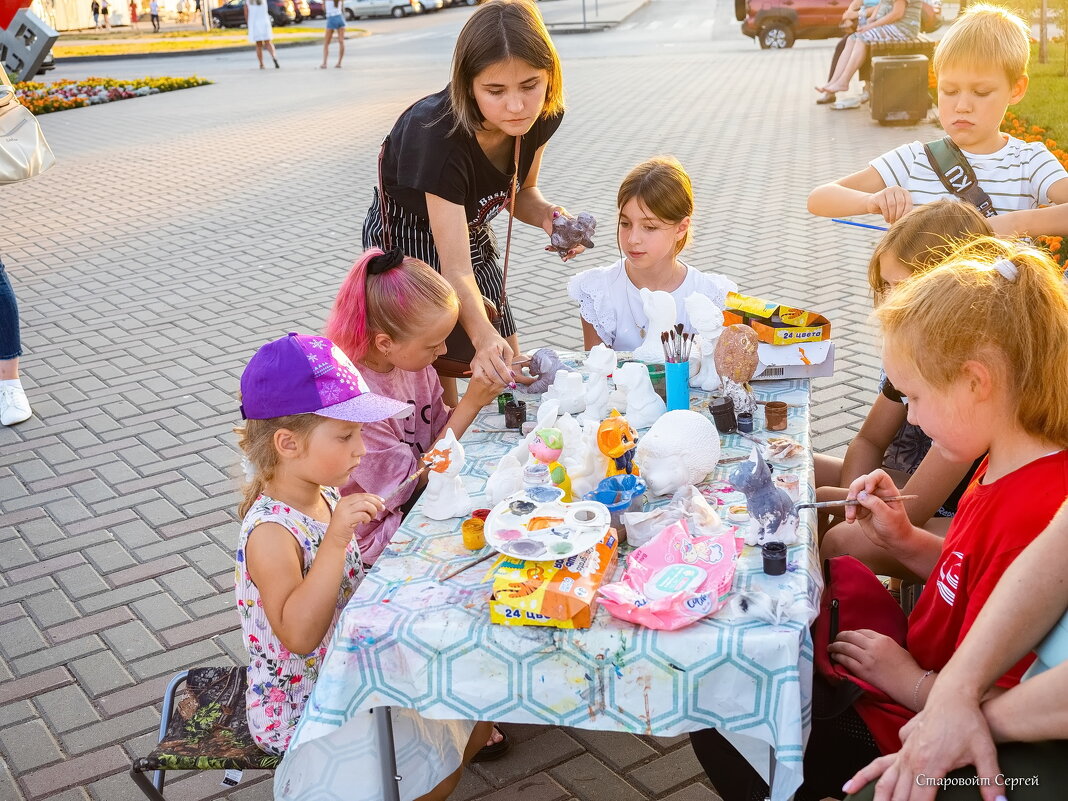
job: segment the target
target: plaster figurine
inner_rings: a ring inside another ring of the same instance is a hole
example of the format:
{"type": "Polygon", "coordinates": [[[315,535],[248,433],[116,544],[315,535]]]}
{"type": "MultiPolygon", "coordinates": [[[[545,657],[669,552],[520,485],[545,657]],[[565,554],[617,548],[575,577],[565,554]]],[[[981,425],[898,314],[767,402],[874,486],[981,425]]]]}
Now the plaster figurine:
{"type": "Polygon", "coordinates": [[[563,365],[556,351],[550,348],[541,348],[532,355],[528,371],[531,376],[538,376],[536,380],[521,390],[525,393],[532,394],[542,394],[554,383],[557,373],[563,365]]]}
{"type": "Polygon", "coordinates": [[[581,447],[582,426],[571,414],[561,414],[553,427],[559,429],[563,438],[563,451],[560,461],[566,466],[573,456],[581,447]]]}
{"type": "Polygon", "coordinates": [[[586,407],[586,391],[581,373],[569,370],[561,370],[556,373],[554,382],[548,388],[543,396],[543,400],[552,400],[558,402],[560,409],[563,413],[576,414],[583,412],[586,407]]]}
{"type": "Polygon", "coordinates": [[[471,500],[460,475],[465,461],[464,449],[450,428],[437,447],[427,453],[425,458],[431,462],[427,485],[422,497],[422,512],[426,517],[436,520],[444,520],[468,515],[472,508],[471,500]]]}
{"type": "Polygon", "coordinates": [[[581,432],[573,447],[564,427],[560,426],[565,432],[565,449],[562,461],[569,473],[573,494],[578,498],[593,490],[604,476],[607,469],[607,459],[597,448],[597,434],[599,423],[589,421],[582,424],[581,432]]]}
{"type": "Polygon", "coordinates": [[[794,503],[786,491],[776,486],[772,480],[771,473],[758,448],[754,446],[749,459],[732,470],[729,476],[730,483],[746,496],[750,525],[744,541],[750,545],[761,545],[766,542],[778,541],[790,546],[797,538],[798,516],[794,503]]]}
{"type": "Polygon", "coordinates": [[[627,419],[634,428],[643,429],[652,425],[666,412],[666,402],[654,391],[646,364],[639,362],[628,362],[620,367],[615,374],[616,387],[623,390],[627,399],[627,419]]]}
{"type": "Polygon", "coordinates": [[[588,212],[583,212],[574,217],[569,217],[562,214],[553,220],[550,241],[551,246],[564,258],[571,249],[579,245],[589,248],[594,248],[592,237],[596,228],[596,221],[593,215],[588,212]]]}
{"type": "Polygon", "coordinates": [[[488,477],[485,492],[490,506],[494,506],[510,495],[524,489],[522,464],[510,453],[502,456],[494,472],[488,477]]]}
{"type": "Polygon", "coordinates": [[[664,413],[642,438],[637,447],[636,459],[649,490],[654,495],[669,495],[685,485],[700,483],[714,470],[720,455],[719,435],[710,419],[706,416],[690,410],[674,410],[664,413]]]}
{"type": "Polygon", "coordinates": [[[722,393],[724,397],[728,397],[733,401],[735,413],[740,413],[747,412],[751,414],[755,413],[757,404],[754,396],[747,385],[737,383],[728,378],[724,378],[722,385],[722,393]]]}
{"type": "Polygon", "coordinates": [[[529,447],[531,455],[535,460],[548,466],[550,478],[553,484],[564,492],[562,502],[569,503],[574,500],[571,483],[566,469],[559,460],[563,451],[563,437],[561,431],[557,428],[545,428],[536,430],[532,441],[529,447]]]}
{"type": "Polygon", "coordinates": [[[723,329],[714,350],[714,361],[718,375],[739,384],[745,384],[753,377],[759,364],[758,351],[759,340],[755,331],[745,324],[733,324],[723,329]]]}
{"type": "Polygon", "coordinates": [[[608,412],[608,399],[609,395],[608,376],[616,370],[617,364],[616,354],[612,349],[602,343],[590,350],[585,362],[586,368],[589,374],[585,389],[585,409],[582,414],[582,419],[599,420],[603,419],[608,412]]]}
{"type": "Polygon", "coordinates": [[[606,477],[622,474],[638,475],[639,471],[634,459],[637,437],[636,433],[627,420],[614,409],[610,416],[598,424],[596,441],[598,449],[609,461],[606,477]]]}
{"type": "Polygon", "coordinates": [[[560,405],[557,399],[547,399],[543,395],[543,402],[537,407],[536,422],[534,427],[509,453],[522,465],[526,465],[530,460],[529,447],[534,438],[534,432],[539,429],[556,427],[560,412],[560,405]]]}
{"type": "Polygon", "coordinates": [[[674,299],[669,292],[653,291],[643,288],[639,292],[647,322],[643,342],[633,353],[634,358],[646,362],[663,362],[665,358],[663,347],[660,337],[661,333],[669,330],[676,325],[677,311],[674,299]]]}
{"type": "Polygon", "coordinates": [[[699,293],[693,293],[685,298],[684,303],[691,326],[697,330],[699,337],[698,346],[691,352],[696,355],[699,369],[695,375],[691,375],[690,386],[706,391],[714,391],[720,388],[720,379],[714,363],[714,353],[719,338],[723,330],[723,313],[710,298],[699,293]]]}

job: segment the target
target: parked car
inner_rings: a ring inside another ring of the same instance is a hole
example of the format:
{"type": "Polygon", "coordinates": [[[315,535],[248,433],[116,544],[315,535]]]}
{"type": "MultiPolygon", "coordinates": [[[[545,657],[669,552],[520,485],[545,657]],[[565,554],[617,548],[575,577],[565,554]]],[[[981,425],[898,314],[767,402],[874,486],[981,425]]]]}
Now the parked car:
{"type": "Polygon", "coordinates": [[[311,19],[312,15],[309,0],[293,0],[294,12],[295,17],[294,20],[296,23],[300,23],[307,19],[311,19]]]}
{"type": "Polygon", "coordinates": [[[420,11],[423,13],[435,12],[441,10],[444,6],[444,0],[419,0],[420,11]]]}
{"type": "Polygon", "coordinates": [[[419,13],[420,9],[420,0],[344,0],[345,16],[351,21],[365,17],[384,16],[392,16],[398,18],[419,13]]]}
{"type": "Polygon", "coordinates": [[[309,8],[309,14],[311,19],[324,18],[326,17],[324,0],[308,0],[307,4],[309,8]]]}
{"type": "MultiPolygon", "coordinates": [[[[841,27],[842,15],[848,4],[845,0],[735,0],[736,19],[741,22],[741,30],[744,35],[757,40],[762,48],[785,48],[792,47],[796,39],[813,39],[836,38],[844,35],[841,27]]],[[[941,23],[941,0],[924,0],[921,19],[921,30],[928,32],[936,29],[941,23]]]]}
{"type": "MultiPolygon", "coordinates": [[[[230,27],[242,27],[246,25],[244,9],[245,0],[229,0],[211,11],[214,26],[221,28],[230,27]]],[[[284,26],[296,21],[296,12],[293,0],[266,0],[268,7],[268,12],[274,26],[284,26]]]]}

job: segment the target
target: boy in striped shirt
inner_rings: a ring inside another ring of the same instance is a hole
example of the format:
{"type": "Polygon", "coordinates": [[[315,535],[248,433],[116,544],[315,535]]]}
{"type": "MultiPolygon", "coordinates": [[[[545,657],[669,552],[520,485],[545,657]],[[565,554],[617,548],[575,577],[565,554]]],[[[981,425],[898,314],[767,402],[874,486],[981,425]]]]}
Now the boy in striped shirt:
{"type": "MultiPolygon", "coordinates": [[[[1041,142],[1027,143],[999,131],[1007,107],[1022,100],[1028,85],[1027,69],[1030,53],[1030,33],[1021,19],[1000,7],[984,4],[970,7],[951,27],[934,51],[934,66],[938,87],[938,112],[943,129],[968,162],[980,187],[986,192],[997,215],[989,219],[997,234],[1060,235],[1068,233],[1068,206],[1042,209],[1038,206],[1068,203],[1068,172],[1041,142]]],[[[891,224],[915,206],[952,196],[933,167],[922,143],[913,141],[874,159],[866,169],[813,189],[807,204],[813,214],[834,217],[869,213],[881,215],[891,224]]]]}

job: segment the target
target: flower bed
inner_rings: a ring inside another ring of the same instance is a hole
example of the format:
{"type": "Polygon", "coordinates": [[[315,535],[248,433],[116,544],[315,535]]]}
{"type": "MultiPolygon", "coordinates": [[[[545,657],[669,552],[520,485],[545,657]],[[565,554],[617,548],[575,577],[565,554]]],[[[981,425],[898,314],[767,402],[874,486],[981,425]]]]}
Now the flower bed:
{"type": "Polygon", "coordinates": [[[194,76],[189,78],[148,78],[129,80],[122,80],[106,78],[89,78],[82,80],[61,80],[49,84],[40,82],[24,82],[15,84],[16,93],[22,103],[36,115],[85,106],[144,96],[209,84],[208,80],[194,76]]]}
{"type": "MultiPolygon", "coordinates": [[[[1060,163],[1068,170],[1068,153],[1053,139],[1048,136],[1047,130],[1037,125],[1032,125],[1020,118],[1010,110],[1006,114],[1001,126],[1002,131],[1027,142],[1042,142],[1060,163]]],[[[1068,267],[1068,253],[1060,236],[1050,236],[1048,237],[1038,237],[1036,241],[1048,248],[1054,259],[1063,267],[1068,267]]]]}

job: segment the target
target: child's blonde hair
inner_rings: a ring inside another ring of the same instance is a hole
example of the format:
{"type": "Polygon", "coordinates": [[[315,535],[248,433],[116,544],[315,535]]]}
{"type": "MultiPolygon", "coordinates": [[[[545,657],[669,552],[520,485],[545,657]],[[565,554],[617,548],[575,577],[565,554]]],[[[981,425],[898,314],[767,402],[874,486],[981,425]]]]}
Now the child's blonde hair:
{"type": "Polygon", "coordinates": [[[459,299],[451,285],[422,260],[405,256],[397,249],[387,254],[376,248],[369,248],[350,270],[340,288],[325,327],[325,336],[340,348],[352,361],[359,361],[367,352],[376,333],[384,333],[396,342],[409,339],[423,326],[428,314],[441,314],[459,309],[459,299]]]}
{"type": "MultiPolygon", "coordinates": [[[[677,224],[694,213],[694,198],[691,180],[679,161],[672,156],[659,156],[645,161],[633,168],[623,181],[617,195],[617,206],[620,211],[630,200],[635,199],[657,218],[665,222],[677,224]]],[[[676,256],[689,243],[692,225],[675,245],[676,256]]]]}
{"type": "Polygon", "coordinates": [[[887,287],[883,279],[880,261],[883,256],[891,256],[903,264],[911,273],[924,272],[936,266],[965,241],[982,236],[992,236],[993,232],[985,217],[973,205],[953,199],[940,199],[931,203],[915,207],[892,225],[874,250],[868,268],[868,279],[876,301],[886,295],[887,287]]]}
{"type": "Polygon", "coordinates": [[[970,7],[954,21],[937,45],[934,54],[934,70],[937,77],[946,65],[959,65],[967,67],[994,65],[1003,71],[1011,85],[1027,73],[1030,55],[1030,27],[1018,16],[1005,8],[992,4],[982,3],[970,7]]]}
{"type": "Polygon", "coordinates": [[[959,376],[962,365],[971,359],[985,364],[1013,400],[1016,421],[1026,433],[1068,448],[1068,404],[1063,400],[1068,381],[1068,289],[1059,268],[1046,253],[1018,243],[985,236],[959,247],[940,266],[902,282],[874,313],[893,348],[934,388],[946,388],[959,376]]]}
{"type": "Polygon", "coordinates": [[[279,456],[274,441],[275,432],[285,428],[304,441],[317,426],[329,419],[313,413],[305,413],[266,419],[247,419],[244,426],[237,427],[233,430],[238,436],[238,443],[248,463],[246,481],[242,487],[243,497],[238,509],[239,517],[244,518],[275,473],[279,462],[279,456]]]}

